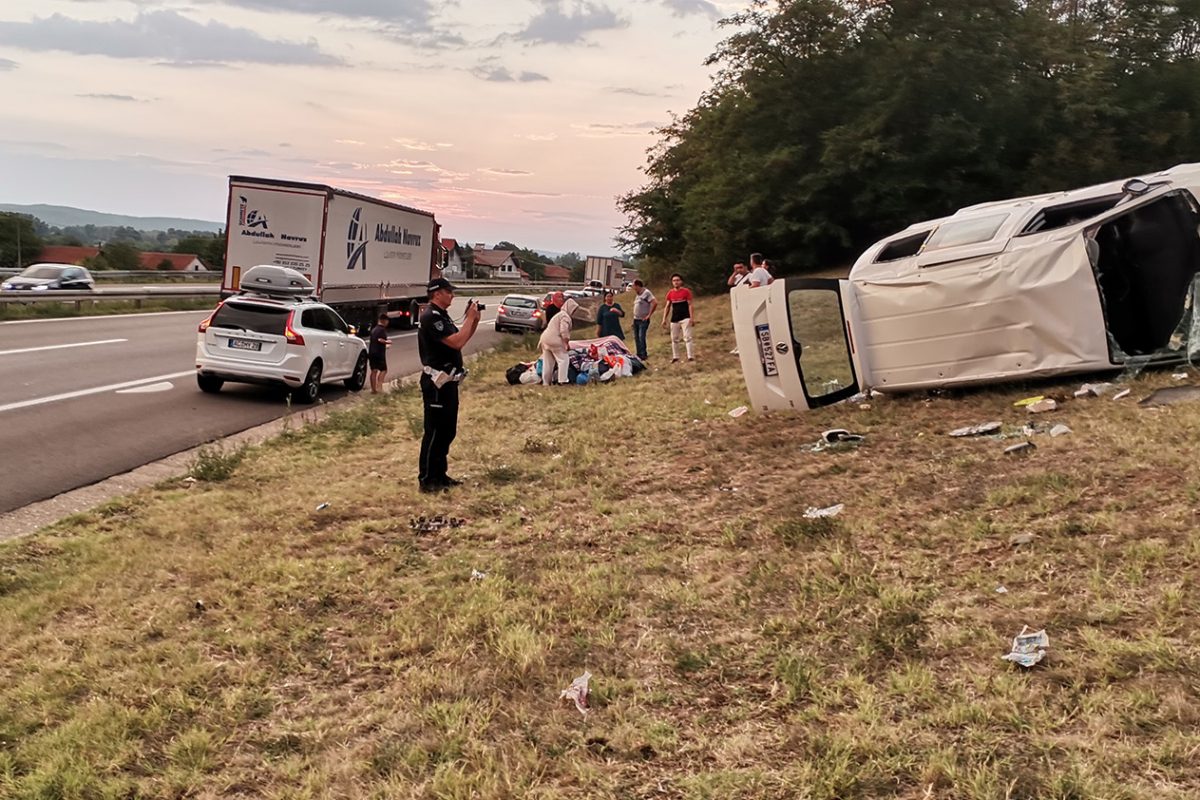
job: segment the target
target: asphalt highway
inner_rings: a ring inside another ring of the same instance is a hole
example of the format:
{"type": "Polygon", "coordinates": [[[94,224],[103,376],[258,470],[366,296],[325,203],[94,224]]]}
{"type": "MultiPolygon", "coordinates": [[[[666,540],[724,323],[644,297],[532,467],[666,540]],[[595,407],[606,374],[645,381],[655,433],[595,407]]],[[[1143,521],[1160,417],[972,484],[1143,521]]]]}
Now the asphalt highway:
{"type": "MultiPolygon", "coordinates": [[[[118,474],[166,456],[283,416],[287,411],[284,392],[263,387],[227,383],[217,395],[204,394],[196,386],[194,360],[198,325],[210,312],[198,311],[26,321],[0,323],[0,514],[118,474]]],[[[414,331],[393,331],[388,357],[390,376],[397,377],[419,371],[414,331]]],[[[468,345],[467,353],[492,346],[502,335],[493,330],[498,298],[488,297],[480,330],[468,345]]],[[[349,393],[332,384],[322,388],[322,399],[332,403],[349,393]]],[[[465,300],[458,299],[450,311],[455,319],[461,318],[465,300]]]]}

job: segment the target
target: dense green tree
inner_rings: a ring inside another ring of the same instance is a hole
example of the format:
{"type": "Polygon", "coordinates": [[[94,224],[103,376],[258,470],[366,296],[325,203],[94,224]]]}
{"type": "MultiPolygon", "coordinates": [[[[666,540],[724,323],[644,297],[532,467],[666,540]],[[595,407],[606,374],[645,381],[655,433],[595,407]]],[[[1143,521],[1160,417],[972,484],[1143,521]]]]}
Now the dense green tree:
{"type": "Polygon", "coordinates": [[[35,218],[22,214],[0,212],[0,266],[20,269],[36,261],[43,246],[43,241],[36,229],[35,218]]]}
{"type": "Polygon", "coordinates": [[[224,270],[225,240],[223,234],[198,234],[194,233],[180,235],[170,252],[193,254],[197,255],[212,270],[224,270]]]}
{"type": "Polygon", "coordinates": [[[578,266],[584,266],[585,260],[581,254],[574,251],[560,254],[553,262],[559,266],[572,269],[578,266]]]}
{"type": "Polygon", "coordinates": [[[1200,0],[753,0],[747,10],[722,22],[734,31],[710,58],[716,78],[697,106],[659,131],[660,141],[648,153],[645,185],[619,199],[627,219],[617,243],[642,259],[642,276],[654,279],[678,269],[695,285],[718,288],[731,263],[758,249],[792,272],[846,264],[867,244],[914,221],[946,214],[965,204],[1112,179],[1200,157],[1200,0]]]}
{"type": "Polygon", "coordinates": [[[92,269],[103,270],[137,270],[141,268],[140,257],[141,251],[132,244],[126,241],[114,241],[106,244],[98,255],[88,261],[87,266],[92,269]]]}

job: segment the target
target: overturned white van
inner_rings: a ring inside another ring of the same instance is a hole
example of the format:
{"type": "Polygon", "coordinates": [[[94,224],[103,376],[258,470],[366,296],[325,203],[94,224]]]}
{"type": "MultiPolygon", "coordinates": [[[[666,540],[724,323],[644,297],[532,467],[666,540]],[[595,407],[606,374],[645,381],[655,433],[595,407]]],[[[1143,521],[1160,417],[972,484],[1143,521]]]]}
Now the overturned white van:
{"type": "Polygon", "coordinates": [[[787,278],[759,288],[734,288],[731,297],[737,344],[751,402],[759,410],[817,407],[842,400],[865,388],[892,391],[965,385],[1117,369],[1136,363],[1180,363],[1200,354],[1200,325],[1194,315],[1200,258],[1200,164],[1186,164],[1158,173],[1076,190],[975,205],[944,218],[918,223],[871,246],[858,258],[845,280],[787,278]]]}

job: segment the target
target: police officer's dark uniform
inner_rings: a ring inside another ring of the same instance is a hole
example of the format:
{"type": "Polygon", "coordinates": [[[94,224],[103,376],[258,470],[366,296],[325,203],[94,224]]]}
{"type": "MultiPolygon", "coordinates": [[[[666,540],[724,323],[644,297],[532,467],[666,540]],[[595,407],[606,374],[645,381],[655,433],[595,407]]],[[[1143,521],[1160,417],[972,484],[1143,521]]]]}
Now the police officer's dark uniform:
{"type": "MultiPolygon", "coordinates": [[[[447,459],[450,446],[456,435],[459,404],[459,380],[463,373],[463,359],[460,351],[443,343],[443,339],[459,331],[446,310],[431,302],[420,317],[417,335],[419,354],[423,369],[420,384],[424,406],[424,429],[419,462],[419,482],[422,490],[434,491],[459,483],[447,475],[447,459]],[[439,388],[435,380],[439,372],[449,376],[439,388]]],[[[436,279],[427,286],[430,293],[442,288],[455,290],[446,279],[436,279]]]]}

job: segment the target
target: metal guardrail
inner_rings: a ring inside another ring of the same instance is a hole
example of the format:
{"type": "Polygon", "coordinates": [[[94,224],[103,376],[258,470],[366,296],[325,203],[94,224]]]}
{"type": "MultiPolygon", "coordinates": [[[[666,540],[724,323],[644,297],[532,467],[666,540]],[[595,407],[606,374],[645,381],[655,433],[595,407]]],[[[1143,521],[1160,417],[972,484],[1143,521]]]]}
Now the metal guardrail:
{"type": "MultiPolygon", "coordinates": [[[[98,281],[117,281],[123,279],[180,279],[185,281],[220,282],[222,273],[218,271],[189,272],[165,270],[136,270],[132,271],[118,270],[90,270],[91,275],[98,281]]],[[[0,277],[10,277],[23,271],[12,268],[0,268],[0,277]]]]}
{"type": "MultiPolygon", "coordinates": [[[[104,301],[133,301],[135,308],[140,308],[143,302],[166,298],[217,298],[221,292],[220,284],[206,284],[208,285],[140,287],[137,291],[124,288],[109,289],[101,287],[93,291],[70,291],[56,290],[34,291],[0,291],[0,304],[61,303],[72,303],[80,310],[85,303],[93,304],[104,301]]],[[[476,291],[494,291],[508,293],[532,292],[536,293],[576,287],[572,285],[544,283],[530,284],[499,283],[492,281],[473,281],[461,280],[456,283],[461,288],[476,291]]],[[[130,276],[135,273],[122,273],[130,276]]]]}

